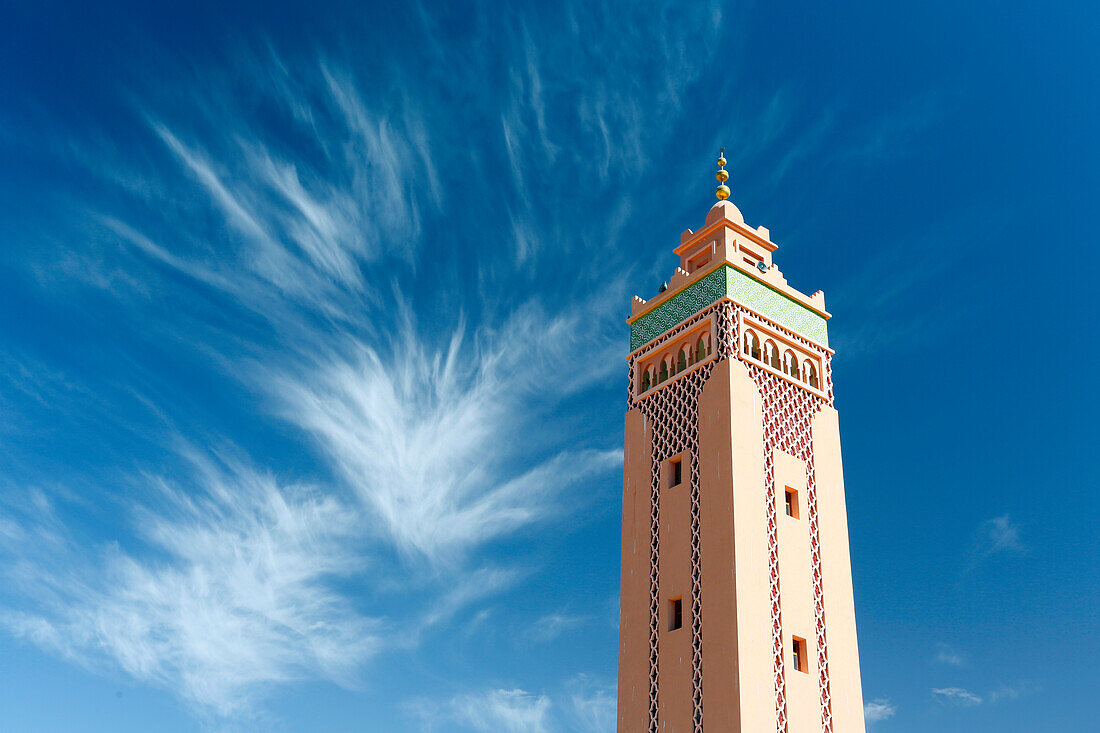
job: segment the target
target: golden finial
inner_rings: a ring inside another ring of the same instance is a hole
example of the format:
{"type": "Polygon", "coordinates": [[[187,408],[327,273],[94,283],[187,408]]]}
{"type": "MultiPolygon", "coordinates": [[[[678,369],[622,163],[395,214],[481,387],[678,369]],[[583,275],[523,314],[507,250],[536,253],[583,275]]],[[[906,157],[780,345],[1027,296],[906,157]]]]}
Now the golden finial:
{"type": "Polygon", "coordinates": [[[724,168],[727,162],[724,156],[724,147],[722,147],[717,162],[719,168],[717,172],[716,177],[720,184],[715,191],[716,197],[720,200],[728,199],[730,195],[730,191],[729,187],[725,185],[725,181],[729,179],[729,174],[724,168]]]}

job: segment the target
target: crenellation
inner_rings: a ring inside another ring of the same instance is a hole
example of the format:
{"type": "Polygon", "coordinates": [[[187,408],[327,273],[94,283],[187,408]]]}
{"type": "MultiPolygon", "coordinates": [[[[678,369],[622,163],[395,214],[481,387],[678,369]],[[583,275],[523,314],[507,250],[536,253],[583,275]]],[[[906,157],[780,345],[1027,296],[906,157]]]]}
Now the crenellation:
{"type": "Polygon", "coordinates": [[[690,279],[690,275],[687,271],[680,267],[677,267],[670,280],[670,289],[678,289],[690,279]]]}

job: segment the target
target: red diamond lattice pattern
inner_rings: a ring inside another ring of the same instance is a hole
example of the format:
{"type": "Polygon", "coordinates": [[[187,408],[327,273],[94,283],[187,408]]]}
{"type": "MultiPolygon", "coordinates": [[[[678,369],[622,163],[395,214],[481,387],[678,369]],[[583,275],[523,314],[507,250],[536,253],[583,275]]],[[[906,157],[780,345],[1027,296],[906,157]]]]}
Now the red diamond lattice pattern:
{"type": "MultiPolygon", "coordinates": [[[[762,396],[764,422],[765,490],[768,533],[776,716],[778,733],[788,732],[779,578],[773,450],[780,449],[804,461],[807,471],[807,510],[811,544],[811,564],[818,659],[820,700],[823,732],[831,733],[832,728],[816,493],[811,422],[823,404],[832,404],[831,362],[824,353],[824,384],[828,401],[745,360],[762,396]]],[[[660,625],[659,568],[659,526],[660,466],[670,457],[686,450],[690,454],[691,580],[693,715],[695,733],[703,732],[701,671],[702,631],[700,571],[698,442],[698,402],[701,391],[713,369],[713,361],[639,401],[634,401],[634,359],[630,359],[628,403],[641,409],[652,437],[651,496],[649,733],[659,732],[658,648],[660,625]]],[[[663,337],[671,338],[713,314],[716,320],[716,358],[740,357],[738,326],[740,307],[725,300],[697,314],[663,337]]],[[[779,327],[790,337],[818,352],[817,346],[785,328],[779,327]]]]}

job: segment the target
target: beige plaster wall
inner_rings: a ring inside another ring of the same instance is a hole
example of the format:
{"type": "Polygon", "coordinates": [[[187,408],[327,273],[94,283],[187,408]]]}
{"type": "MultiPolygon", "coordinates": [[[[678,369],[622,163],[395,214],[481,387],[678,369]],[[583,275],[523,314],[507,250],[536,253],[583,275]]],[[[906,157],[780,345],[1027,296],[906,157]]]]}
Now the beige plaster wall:
{"type": "Polygon", "coordinates": [[[813,593],[808,516],[806,509],[806,467],[804,462],[783,451],[775,450],[773,454],[782,631],[788,724],[790,733],[816,733],[822,730],[819,692],[819,678],[816,654],[816,624],[814,616],[813,593]],[[806,640],[806,672],[798,671],[793,664],[793,641],[796,636],[806,640]],[[797,490],[799,509],[797,518],[785,515],[785,490],[788,486],[797,490]]]}
{"type": "Polygon", "coordinates": [[[838,414],[834,408],[826,407],[814,418],[812,425],[821,553],[822,577],[834,728],[838,733],[862,733],[865,729],[855,621],[847,521],[841,455],[838,414]]]}
{"type": "Polygon", "coordinates": [[[700,396],[700,515],[702,596],[703,718],[707,730],[740,731],[738,660],[739,653],[735,625],[732,621],[737,602],[734,581],[734,505],[731,385],[729,359],[716,364],[700,396]]]}
{"type": "Polygon", "coordinates": [[[729,363],[730,405],[730,423],[733,481],[735,619],[738,650],[737,669],[741,732],[775,730],[774,681],[772,655],[767,522],[764,488],[763,425],[761,397],[746,367],[739,359],[729,363]]]}
{"type": "MultiPolygon", "coordinates": [[[[663,479],[660,494],[660,579],[661,619],[658,662],[661,731],[669,733],[692,730],[690,461],[699,459],[704,723],[710,731],[774,731],[775,721],[770,594],[761,399],[746,365],[736,359],[718,361],[700,396],[700,456],[684,456],[684,482],[673,488],[663,479]],[[683,628],[669,631],[669,598],[683,598],[683,628]]],[[[863,733],[864,727],[837,412],[826,406],[812,422],[834,731],[863,733]]],[[[806,489],[807,466],[794,457],[778,450],[773,456],[788,721],[791,733],[821,731],[821,718],[806,489]],[[793,670],[792,636],[806,639],[806,673],[793,670]],[[799,518],[786,517],[783,491],[788,485],[798,490],[799,518]]],[[[642,414],[636,409],[626,413],[624,474],[618,730],[622,733],[648,729],[649,624],[650,437],[642,414]]]]}

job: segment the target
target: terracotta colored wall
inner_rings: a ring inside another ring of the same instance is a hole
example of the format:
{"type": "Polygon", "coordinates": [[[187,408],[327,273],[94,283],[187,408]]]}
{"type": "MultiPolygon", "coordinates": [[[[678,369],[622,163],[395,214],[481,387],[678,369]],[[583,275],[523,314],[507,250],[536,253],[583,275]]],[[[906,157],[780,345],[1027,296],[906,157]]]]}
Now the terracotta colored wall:
{"type": "Polygon", "coordinates": [[[691,584],[691,533],[689,463],[691,457],[683,455],[683,479],[681,485],[670,487],[668,472],[662,470],[660,500],[659,560],[660,618],[660,634],[658,652],[659,713],[662,733],[690,733],[693,729],[693,704],[691,584]],[[683,624],[680,629],[670,630],[670,598],[682,597],[683,624]]]}
{"type": "Polygon", "coordinates": [[[622,733],[648,731],[649,657],[649,561],[650,539],[650,472],[651,458],[650,441],[645,429],[643,415],[634,408],[625,415],[625,435],[621,584],[620,597],[620,638],[618,692],[618,730],[622,733]]]}
{"type": "Polygon", "coordinates": [[[842,468],[838,415],[835,409],[825,406],[812,423],[819,518],[822,577],[834,731],[838,733],[862,733],[865,729],[855,621],[845,496],[842,468]]]}

